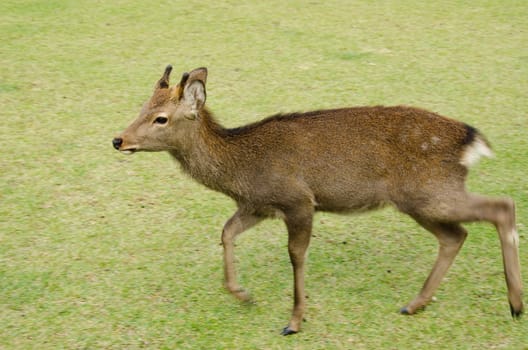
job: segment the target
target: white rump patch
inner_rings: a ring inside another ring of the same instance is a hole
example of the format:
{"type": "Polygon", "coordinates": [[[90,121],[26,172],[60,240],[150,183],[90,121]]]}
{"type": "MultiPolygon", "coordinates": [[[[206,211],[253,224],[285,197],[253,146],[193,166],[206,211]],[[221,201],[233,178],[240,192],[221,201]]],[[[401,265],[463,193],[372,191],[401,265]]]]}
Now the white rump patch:
{"type": "Polygon", "coordinates": [[[476,164],[482,156],[487,157],[492,157],[493,153],[487,144],[480,137],[475,140],[465,149],[460,161],[460,164],[468,168],[476,164]]]}

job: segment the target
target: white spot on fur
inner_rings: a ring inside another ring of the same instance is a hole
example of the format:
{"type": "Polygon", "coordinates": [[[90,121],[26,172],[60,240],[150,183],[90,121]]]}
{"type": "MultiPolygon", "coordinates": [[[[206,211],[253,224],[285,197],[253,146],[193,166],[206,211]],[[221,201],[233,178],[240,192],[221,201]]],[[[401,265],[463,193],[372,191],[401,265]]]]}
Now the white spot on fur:
{"type": "Polygon", "coordinates": [[[421,144],[421,147],[422,151],[426,151],[429,147],[428,143],[426,142],[425,142],[421,144]]]}
{"type": "Polygon", "coordinates": [[[465,149],[460,161],[463,166],[468,167],[475,165],[482,156],[488,157],[492,157],[493,153],[487,144],[482,140],[482,139],[478,138],[473,142],[465,149]]]}
{"type": "Polygon", "coordinates": [[[438,144],[440,140],[440,138],[436,136],[432,136],[431,141],[433,145],[438,144]]]}

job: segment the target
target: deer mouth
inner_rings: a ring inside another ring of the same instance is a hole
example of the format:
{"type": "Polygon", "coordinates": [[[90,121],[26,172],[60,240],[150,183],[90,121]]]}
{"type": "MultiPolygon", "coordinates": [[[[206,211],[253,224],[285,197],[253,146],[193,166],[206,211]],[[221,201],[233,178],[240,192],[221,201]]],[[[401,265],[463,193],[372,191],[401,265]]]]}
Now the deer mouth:
{"type": "Polygon", "coordinates": [[[136,147],[129,147],[127,148],[121,148],[117,150],[123,154],[124,154],[128,155],[136,153],[137,149],[136,147]]]}
{"type": "Polygon", "coordinates": [[[129,143],[124,143],[120,145],[119,150],[122,154],[130,155],[138,151],[138,146],[137,144],[129,143]]]}
{"type": "Polygon", "coordinates": [[[126,149],[120,150],[121,153],[126,155],[130,155],[136,152],[136,148],[130,148],[126,149]]]}

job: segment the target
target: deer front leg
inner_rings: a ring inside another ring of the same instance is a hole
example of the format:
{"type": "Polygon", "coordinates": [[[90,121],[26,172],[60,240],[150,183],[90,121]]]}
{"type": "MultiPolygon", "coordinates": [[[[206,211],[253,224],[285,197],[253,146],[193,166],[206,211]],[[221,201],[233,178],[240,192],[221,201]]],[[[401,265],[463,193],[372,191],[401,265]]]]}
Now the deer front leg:
{"type": "Polygon", "coordinates": [[[294,280],[294,304],[291,318],[288,326],[283,329],[281,335],[289,335],[297,333],[300,329],[303,318],[305,307],[304,274],[304,265],[308,246],[310,241],[313,215],[313,208],[304,212],[297,212],[286,217],[286,223],[288,230],[288,250],[293,270],[294,280]]]}
{"type": "Polygon", "coordinates": [[[250,300],[249,294],[242,288],[238,284],[236,278],[236,274],[234,262],[234,243],[236,236],[255,225],[263,219],[243,212],[240,209],[225,223],[222,234],[222,243],[224,251],[224,266],[225,286],[228,291],[239,300],[246,301],[250,300]]]}

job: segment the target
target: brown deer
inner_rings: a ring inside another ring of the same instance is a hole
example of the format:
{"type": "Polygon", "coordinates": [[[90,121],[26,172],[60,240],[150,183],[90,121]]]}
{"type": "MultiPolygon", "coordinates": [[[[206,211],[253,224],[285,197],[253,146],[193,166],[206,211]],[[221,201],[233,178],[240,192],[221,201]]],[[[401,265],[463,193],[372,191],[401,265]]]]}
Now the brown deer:
{"type": "Polygon", "coordinates": [[[464,184],[468,169],[480,156],[491,156],[491,149],[484,136],[473,127],[422,109],[402,106],[390,107],[359,107],[275,115],[255,123],[232,129],[223,128],[205,106],[207,69],[199,68],[184,74],[178,85],[168,86],[172,66],[167,66],[152,95],[142,109],[138,118],[112,142],[115,149],[127,154],[143,151],[168,151],[191,177],[206,186],[229,196],[236,202],[238,209],[225,225],[222,234],[224,257],[225,287],[238,299],[249,300],[248,294],[237,284],[234,263],[234,240],[238,235],[266,218],[278,217],[284,220],[288,233],[288,251],[293,268],[294,286],[294,304],[290,323],[281,331],[285,336],[300,331],[305,306],[304,277],[304,262],[311,235],[313,216],[316,211],[346,213],[370,210],[389,204],[412,217],[416,222],[435,235],[439,242],[438,256],[431,272],[419,294],[399,311],[403,314],[413,314],[427,305],[466,239],[467,233],[460,223],[486,221],[495,225],[500,239],[511,314],[516,319],[523,313],[522,291],[514,203],[510,198],[490,198],[466,192],[464,184]]]}

